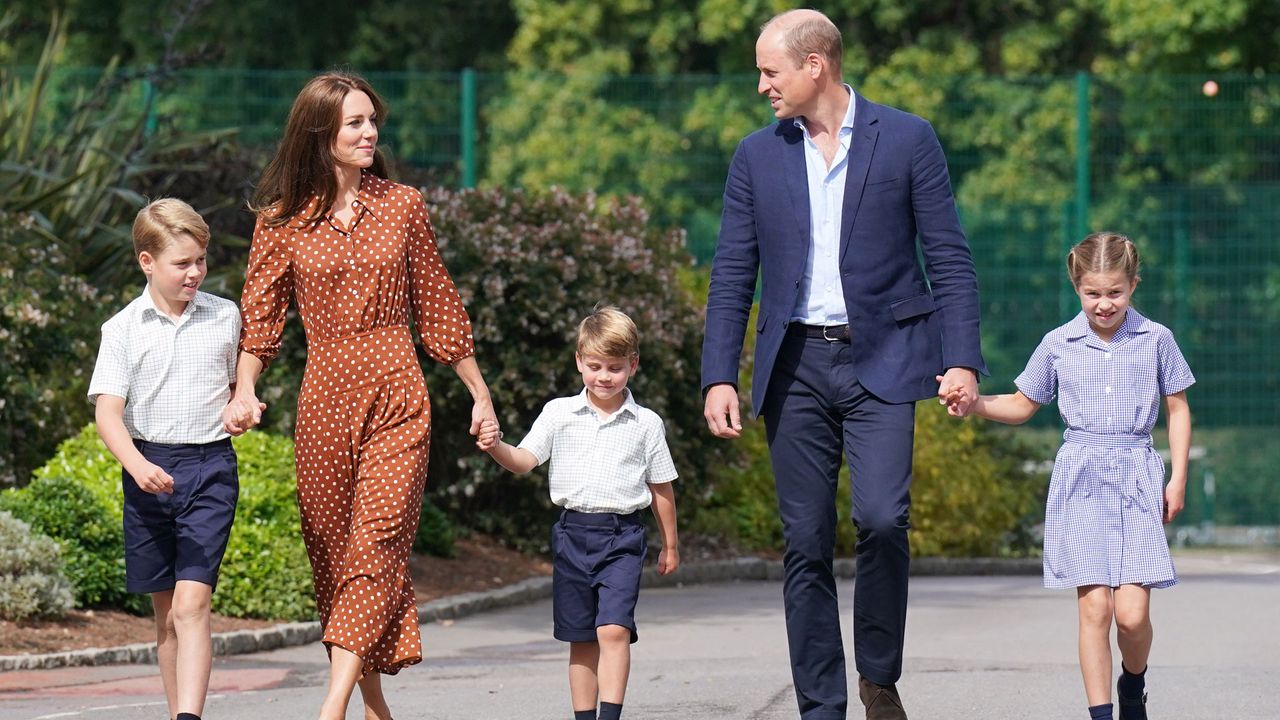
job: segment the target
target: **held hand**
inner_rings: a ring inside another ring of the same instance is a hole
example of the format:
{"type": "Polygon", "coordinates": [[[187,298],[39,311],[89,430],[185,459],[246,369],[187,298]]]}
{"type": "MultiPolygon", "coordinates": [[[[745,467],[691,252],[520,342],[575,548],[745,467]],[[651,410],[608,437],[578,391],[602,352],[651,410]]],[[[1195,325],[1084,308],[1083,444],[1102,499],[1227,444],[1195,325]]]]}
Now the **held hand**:
{"type": "Polygon", "coordinates": [[[497,437],[493,437],[487,445],[481,429],[487,424],[492,424],[492,429],[498,431],[497,436],[501,435],[499,424],[490,398],[486,396],[478,399],[473,403],[472,418],[469,433],[476,438],[476,447],[484,452],[496,445],[497,437]]]}
{"type": "Polygon", "coordinates": [[[224,408],[222,413],[223,427],[229,433],[235,436],[241,435],[261,422],[262,414],[266,409],[266,405],[258,400],[251,392],[248,396],[234,396],[224,408]]]}
{"type": "Polygon", "coordinates": [[[151,494],[171,493],[173,489],[173,478],[160,467],[147,461],[145,464],[128,471],[140,489],[151,494]]]}
{"type": "Polygon", "coordinates": [[[938,394],[940,404],[946,406],[948,414],[954,417],[965,417],[962,408],[967,398],[965,391],[961,388],[952,387],[949,391],[944,391],[942,388],[944,377],[940,375],[935,377],[936,381],[941,385],[938,394]]]}
{"type": "Polygon", "coordinates": [[[973,370],[961,367],[954,367],[947,370],[944,375],[936,377],[939,383],[938,395],[940,403],[948,406],[948,413],[954,416],[965,417],[971,412],[973,404],[977,399],[977,376],[973,370]]]}
{"type": "Polygon", "coordinates": [[[740,436],[742,428],[739,409],[737,389],[732,385],[727,383],[714,385],[707,392],[704,407],[704,417],[712,434],[717,437],[727,439],[734,439],[740,436]]]}
{"type": "Polygon", "coordinates": [[[1164,515],[1163,520],[1166,524],[1172,522],[1184,508],[1185,494],[1185,484],[1179,483],[1171,482],[1165,487],[1164,498],[1164,515]]]}
{"type": "Polygon", "coordinates": [[[498,425],[495,421],[489,420],[484,420],[481,425],[480,431],[477,437],[477,446],[480,450],[487,451],[492,450],[502,438],[503,434],[500,430],[498,425]]]}
{"type": "Polygon", "coordinates": [[[669,548],[664,547],[659,553],[657,563],[657,568],[659,575],[669,575],[675,572],[679,568],[680,561],[678,548],[673,547],[669,548]]]}

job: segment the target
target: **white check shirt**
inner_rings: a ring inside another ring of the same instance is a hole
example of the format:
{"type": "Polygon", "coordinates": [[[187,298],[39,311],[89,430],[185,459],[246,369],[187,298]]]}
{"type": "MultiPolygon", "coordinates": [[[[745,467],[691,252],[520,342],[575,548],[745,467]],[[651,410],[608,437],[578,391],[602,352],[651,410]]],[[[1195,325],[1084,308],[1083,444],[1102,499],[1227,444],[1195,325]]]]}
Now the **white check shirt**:
{"type": "Polygon", "coordinates": [[[158,310],[146,287],[140,296],[102,325],[102,342],[87,396],[95,405],[100,394],[125,398],[124,424],[132,438],[159,443],[204,444],[229,436],[222,426],[221,413],[230,398],[230,385],[234,381],[241,321],[238,306],[229,300],[199,291],[177,321],[158,310]]]}
{"type": "Polygon", "coordinates": [[[656,413],[636,403],[628,388],[622,407],[606,418],[601,418],[588,402],[586,388],[578,395],[554,399],[548,402],[519,447],[533,453],[540,464],[550,459],[549,488],[553,504],[580,512],[608,512],[625,514],[650,506],[651,497],[648,485],[670,482],[678,477],[666,442],[664,423],[656,413]]]}

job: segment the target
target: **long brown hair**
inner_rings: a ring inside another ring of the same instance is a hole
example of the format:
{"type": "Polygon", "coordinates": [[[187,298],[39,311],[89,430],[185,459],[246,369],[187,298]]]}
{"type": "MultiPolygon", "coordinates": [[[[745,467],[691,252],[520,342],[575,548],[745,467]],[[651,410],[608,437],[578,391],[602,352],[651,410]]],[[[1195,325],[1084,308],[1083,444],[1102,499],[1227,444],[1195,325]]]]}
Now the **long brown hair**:
{"type": "MultiPolygon", "coordinates": [[[[293,103],[282,139],[273,158],[267,165],[254,191],[249,208],[271,227],[283,226],[301,212],[315,195],[319,197],[319,203],[309,217],[301,219],[308,225],[323,217],[336,199],[337,183],[332,145],[342,122],[342,105],[347,94],[356,90],[364,92],[371,101],[378,124],[385,122],[387,115],[386,104],[366,80],[352,73],[333,71],[316,76],[303,87],[293,103]]],[[[387,178],[386,161],[378,148],[369,171],[382,178],[387,178]]]]}

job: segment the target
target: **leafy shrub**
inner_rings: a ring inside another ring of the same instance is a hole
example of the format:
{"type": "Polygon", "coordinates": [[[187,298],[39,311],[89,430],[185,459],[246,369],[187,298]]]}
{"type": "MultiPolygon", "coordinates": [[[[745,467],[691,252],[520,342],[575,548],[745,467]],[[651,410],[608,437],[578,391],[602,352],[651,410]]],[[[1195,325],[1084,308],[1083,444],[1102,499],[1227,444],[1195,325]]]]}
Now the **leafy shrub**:
{"type": "Polygon", "coordinates": [[[413,550],[419,552],[439,557],[449,558],[454,556],[454,549],[455,531],[444,512],[431,503],[428,497],[424,495],[422,503],[420,519],[413,550]]]}
{"type": "Polygon", "coordinates": [[[262,432],[252,432],[233,439],[238,461],[240,492],[236,515],[212,605],[213,611],[232,616],[308,621],[316,616],[311,569],[302,539],[297,501],[293,443],[289,438],[262,432]]]}
{"type": "MultiPolygon", "coordinates": [[[[126,593],[120,504],[105,502],[95,490],[75,475],[50,472],[39,475],[25,488],[0,492],[0,508],[27,522],[33,531],[54,538],[61,546],[66,574],[73,585],[76,605],[80,607],[107,606],[142,614],[150,610],[149,597],[126,593]]],[[[115,480],[118,489],[120,478],[117,466],[115,480]]]]}
{"type": "Polygon", "coordinates": [[[61,617],[72,607],[74,602],[70,583],[62,571],[60,548],[57,542],[45,536],[31,533],[30,526],[7,512],[0,511],[0,619],[17,620],[33,617],[61,617]]]}
{"type": "MultiPolygon", "coordinates": [[[[504,431],[513,442],[523,435],[549,399],[581,391],[582,384],[573,359],[577,323],[601,300],[617,305],[635,320],[640,334],[640,370],[630,384],[638,401],[658,413],[666,422],[667,440],[680,475],[683,519],[696,515],[698,500],[713,488],[712,469],[726,463],[736,449],[711,437],[702,426],[700,389],[701,309],[686,292],[679,270],[690,265],[680,231],[658,231],[638,200],[600,202],[593,194],[574,195],[557,189],[542,194],[497,190],[455,192],[436,188],[426,193],[444,261],[456,281],[472,321],[479,363],[486,375],[504,431]]],[[[545,485],[508,474],[476,449],[468,431],[472,400],[449,367],[425,364],[433,407],[433,431],[429,480],[433,499],[455,519],[510,539],[542,543],[550,507],[545,485]]]]}
{"type": "Polygon", "coordinates": [[[928,556],[985,556],[1010,553],[1021,554],[1035,551],[1030,528],[1042,518],[1043,499],[1047,488],[1047,478],[1026,469],[1037,457],[1021,440],[1002,428],[977,417],[960,421],[949,416],[936,401],[927,400],[917,404],[910,539],[913,554],[928,556]]]}
{"type": "MultiPolygon", "coordinates": [[[[293,461],[293,443],[287,438],[256,431],[233,440],[239,462],[240,494],[235,520],[212,605],[216,612],[237,616],[297,620],[313,618],[315,610],[309,562],[301,539],[293,461]]],[[[34,529],[61,540],[68,573],[76,589],[78,606],[104,605],[144,613],[150,608],[147,596],[126,593],[123,556],[121,469],[99,438],[92,424],[65,442],[25,489],[0,492],[0,506],[31,523],[34,529]]]]}

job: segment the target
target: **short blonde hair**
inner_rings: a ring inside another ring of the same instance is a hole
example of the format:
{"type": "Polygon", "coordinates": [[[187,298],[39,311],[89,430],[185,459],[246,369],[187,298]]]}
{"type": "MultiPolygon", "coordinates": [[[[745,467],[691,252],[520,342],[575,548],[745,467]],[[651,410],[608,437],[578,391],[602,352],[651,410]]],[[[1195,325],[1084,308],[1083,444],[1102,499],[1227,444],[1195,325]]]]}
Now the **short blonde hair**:
{"type": "Polygon", "coordinates": [[[593,312],[579,323],[577,335],[577,354],[582,355],[593,355],[601,357],[634,359],[638,357],[639,342],[637,329],[632,319],[613,305],[597,305],[593,312]]]}
{"type": "Polygon", "coordinates": [[[1140,259],[1137,248],[1128,237],[1120,233],[1103,231],[1091,234],[1071,249],[1066,260],[1069,277],[1073,286],[1079,286],[1082,277],[1087,273],[1107,273],[1115,271],[1123,272],[1126,278],[1131,282],[1139,277],[1140,259]]]}
{"type": "Polygon", "coordinates": [[[202,249],[207,248],[210,238],[210,231],[205,221],[187,202],[174,198],[162,198],[149,203],[138,212],[132,227],[132,233],[135,256],[139,256],[145,251],[154,257],[165,250],[181,235],[187,235],[197,242],[202,249]]]}

